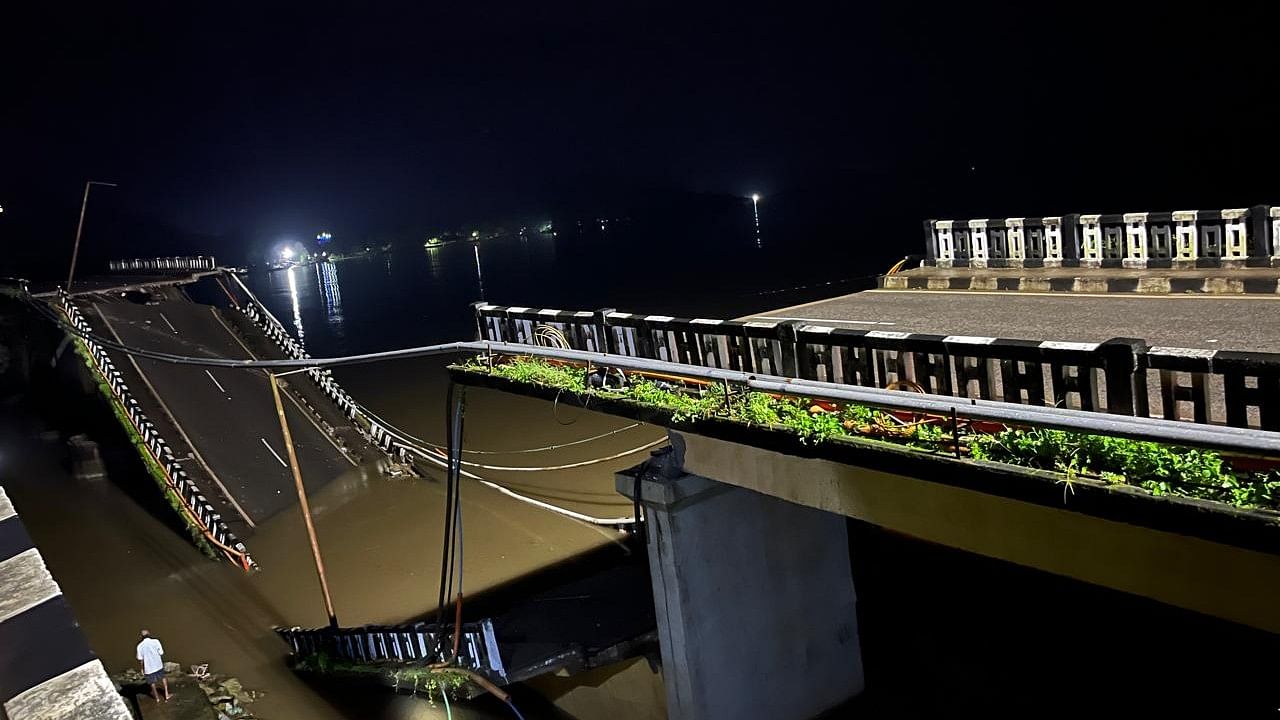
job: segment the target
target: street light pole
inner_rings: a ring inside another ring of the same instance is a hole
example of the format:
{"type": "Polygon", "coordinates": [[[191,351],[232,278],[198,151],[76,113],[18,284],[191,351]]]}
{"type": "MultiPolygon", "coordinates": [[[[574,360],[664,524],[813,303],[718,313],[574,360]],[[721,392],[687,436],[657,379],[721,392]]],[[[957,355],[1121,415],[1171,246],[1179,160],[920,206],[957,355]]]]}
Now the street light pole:
{"type": "Polygon", "coordinates": [[[112,183],[97,181],[88,181],[85,185],[84,195],[82,202],[82,206],[73,249],[68,278],[65,288],[66,292],[70,292],[71,288],[78,256],[78,250],[80,242],[90,189],[94,185],[100,185],[110,187],[117,187],[116,183],[112,183]]]}

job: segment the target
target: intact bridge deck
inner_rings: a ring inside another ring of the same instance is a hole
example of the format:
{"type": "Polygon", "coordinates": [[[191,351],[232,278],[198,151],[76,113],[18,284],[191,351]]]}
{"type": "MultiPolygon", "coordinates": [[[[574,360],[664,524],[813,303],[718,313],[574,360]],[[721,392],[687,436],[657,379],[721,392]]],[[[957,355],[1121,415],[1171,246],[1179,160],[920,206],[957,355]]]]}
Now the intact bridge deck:
{"type": "Polygon", "coordinates": [[[1280,296],[1251,296],[1165,295],[1157,296],[1066,294],[1037,294],[989,291],[872,290],[754,314],[749,319],[793,319],[815,321],[854,329],[954,335],[989,336],[1035,340],[1079,342],[1102,342],[1115,337],[1138,337],[1156,346],[1261,352],[1280,351],[1280,296]]]}

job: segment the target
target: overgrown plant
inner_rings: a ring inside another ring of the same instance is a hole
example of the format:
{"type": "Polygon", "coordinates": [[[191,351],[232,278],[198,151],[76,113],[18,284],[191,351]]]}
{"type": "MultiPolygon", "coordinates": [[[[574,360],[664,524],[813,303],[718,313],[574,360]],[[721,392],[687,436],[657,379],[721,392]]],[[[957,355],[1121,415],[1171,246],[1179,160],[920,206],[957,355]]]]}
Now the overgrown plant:
{"type": "Polygon", "coordinates": [[[623,388],[590,388],[586,370],[582,367],[552,363],[537,358],[518,358],[491,365],[474,360],[463,366],[467,370],[488,373],[511,380],[660,407],[669,412],[676,424],[711,418],[721,418],[794,432],[804,442],[820,442],[835,438],[873,437],[927,452],[965,453],[974,459],[1058,472],[1064,479],[1064,492],[1073,492],[1072,482],[1084,478],[1141,488],[1155,496],[1172,495],[1216,501],[1240,507],[1280,510],[1280,473],[1237,471],[1217,452],[1099,435],[1033,428],[1008,428],[992,433],[972,432],[966,423],[954,429],[944,418],[920,418],[907,422],[876,408],[849,404],[839,406],[813,399],[779,396],[752,390],[731,391],[723,385],[692,386],[632,376],[623,388]]]}
{"type": "Polygon", "coordinates": [[[189,509],[171,486],[163,469],[152,456],[144,440],[135,427],[127,412],[110,387],[96,370],[96,364],[88,350],[78,338],[74,343],[75,352],[86,364],[92,375],[93,381],[127,435],[151,477],[161,491],[166,501],[182,520],[193,542],[201,552],[212,559],[219,559],[220,555],[208,541],[202,529],[188,517],[189,509]]]}
{"type": "Polygon", "coordinates": [[[469,695],[465,688],[471,680],[468,674],[458,669],[425,665],[402,665],[390,666],[384,663],[362,663],[339,657],[332,657],[328,652],[320,651],[298,659],[293,667],[297,671],[324,674],[376,677],[396,689],[424,696],[433,703],[441,701],[444,694],[448,693],[450,701],[461,699],[469,695]]]}
{"type": "Polygon", "coordinates": [[[394,687],[399,690],[411,690],[416,695],[423,695],[431,702],[439,701],[446,692],[451,700],[457,700],[463,695],[462,690],[470,680],[466,673],[448,668],[433,668],[426,666],[413,665],[396,668],[390,674],[394,687]]]}

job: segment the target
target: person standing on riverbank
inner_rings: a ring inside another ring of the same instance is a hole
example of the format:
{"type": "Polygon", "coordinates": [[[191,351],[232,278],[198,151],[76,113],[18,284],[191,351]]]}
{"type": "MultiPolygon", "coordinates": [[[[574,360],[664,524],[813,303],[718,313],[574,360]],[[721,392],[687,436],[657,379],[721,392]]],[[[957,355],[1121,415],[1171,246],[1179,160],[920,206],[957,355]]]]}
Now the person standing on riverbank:
{"type": "Polygon", "coordinates": [[[163,658],[164,651],[160,642],[156,639],[151,637],[148,630],[144,629],[141,632],[141,640],[137,646],[136,656],[140,663],[147,682],[150,686],[152,696],[157,702],[161,701],[157,685],[163,685],[165,702],[171,698],[165,675],[163,658]]]}

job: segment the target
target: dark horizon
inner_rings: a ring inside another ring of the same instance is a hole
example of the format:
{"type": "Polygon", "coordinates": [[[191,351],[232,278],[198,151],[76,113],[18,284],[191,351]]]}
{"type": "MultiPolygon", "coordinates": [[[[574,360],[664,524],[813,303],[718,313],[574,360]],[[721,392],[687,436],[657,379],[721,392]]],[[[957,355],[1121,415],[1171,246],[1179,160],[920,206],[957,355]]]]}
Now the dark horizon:
{"type": "Polygon", "coordinates": [[[562,219],[610,212],[671,213],[683,203],[728,207],[757,191],[765,196],[777,234],[821,234],[829,240],[887,233],[898,254],[918,251],[920,219],[1241,206],[1280,199],[1279,153],[1267,130],[1278,104],[1266,87],[1278,62],[1267,54],[1267,20],[1260,13],[1198,19],[1125,12],[893,8],[759,9],[748,7],[545,8],[505,7],[382,10],[181,8],[146,4],[123,8],[89,7],[13,21],[3,54],[7,111],[0,120],[0,236],[9,273],[66,266],[85,180],[117,181],[119,189],[95,188],[86,223],[86,260],[132,254],[211,252],[240,260],[286,237],[307,238],[324,229],[346,239],[390,237],[467,224],[546,216],[562,219]]]}

